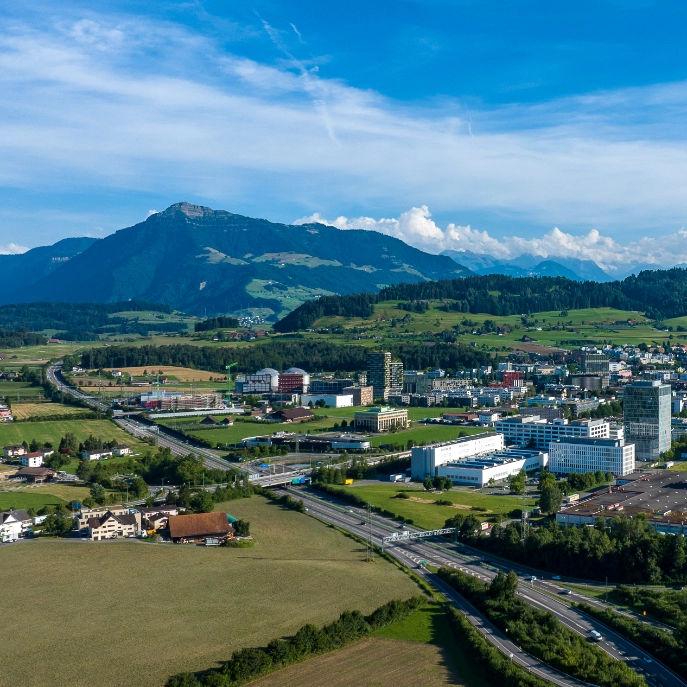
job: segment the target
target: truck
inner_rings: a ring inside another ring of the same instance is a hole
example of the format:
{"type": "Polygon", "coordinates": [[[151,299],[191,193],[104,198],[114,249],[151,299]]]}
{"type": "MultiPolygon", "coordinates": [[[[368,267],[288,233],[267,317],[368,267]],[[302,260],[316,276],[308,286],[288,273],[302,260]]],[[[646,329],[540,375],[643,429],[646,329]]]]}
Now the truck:
{"type": "Polygon", "coordinates": [[[291,483],[293,485],[297,485],[301,484],[301,482],[300,478],[292,478],[291,483]]]}
{"type": "Polygon", "coordinates": [[[345,485],[349,485],[353,484],[354,480],[350,478],[346,479],[345,479],[344,483],[345,485]]]}
{"type": "Polygon", "coordinates": [[[564,503],[569,504],[579,501],[580,496],[578,495],[580,494],[571,494],[564,498],[564,503]]]}
{"type": "Polygon", "coordinates": [[[392,482],[396,482],[403,481],[405,475],[401,473],[396,473],[398,474],[393,474],[389,475],[389,481],[392,482]]]}

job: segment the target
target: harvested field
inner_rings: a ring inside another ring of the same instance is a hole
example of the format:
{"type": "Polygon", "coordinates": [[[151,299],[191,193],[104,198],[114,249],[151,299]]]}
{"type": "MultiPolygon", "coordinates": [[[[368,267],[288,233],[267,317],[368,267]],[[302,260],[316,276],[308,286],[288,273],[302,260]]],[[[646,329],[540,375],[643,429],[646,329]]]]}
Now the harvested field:
{"type": "Polygon", "coordinates": [[[253,549],[212,548],[133,542],[36,541],[4,546],[0,551],[5,579],[31,579],[32,595],[8,594],[3,602],[3,626],[12,628],[0,645],[1,687],[69,685],[73,687],[161,687],[170,674],[212,668],[238,648],[265,645],[271,638],[291,635],[305,623],[326,624],[349,608],[367,613],[393,598],[406,598],[419,592],[414,583],[392,565],[380,560],[373,564],[365,563],[361,545],[308,516],[284,508],[258,497],[221,504],[217,508],[249,521],[257,542],[253,549]],[[85,646],[97,646],[97,650],[85,650],[85,646]]]}
{"type": "Polygon", "coordinates": [[[136,377],[141,377],[146,370],[150,376],[159,374],[174,377],[180,382],[201,381],[222,381],[226,379],[225,375],[217,372],[212,372],[182,367],[169,366],[151,367],[153,366],[142,367],[109,368],[105,368],[109,371],[116,369],[136,377]]]}
{"type": "Polygon", "coordinates": [[[63,415],[78,416],[93,412],[89,409],[82,408],[58,403],[46,402],[44,403],[15,403],[12,407],[12,413],[17,420],[25,420],[34,417],[42,417],[54,415],[63,415]]]}
{"type": "Polygon", "coordinates": [[[439,647],[430,644],[373,637],[362,640],[346,648],[292,666],[252,683],[256,687],[356,687],[363,685],[370,687],[438,687],[442,685],[466,685],[449,667],[439,647]]]}

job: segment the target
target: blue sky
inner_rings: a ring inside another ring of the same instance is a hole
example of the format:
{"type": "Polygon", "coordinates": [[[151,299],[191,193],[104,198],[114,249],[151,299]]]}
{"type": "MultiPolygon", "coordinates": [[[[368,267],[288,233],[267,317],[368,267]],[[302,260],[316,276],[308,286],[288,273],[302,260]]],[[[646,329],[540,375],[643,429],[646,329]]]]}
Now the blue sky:
{"type": "Polygon", "coordinates": [[[642,262],[661,265],[687,260],[687,147],[685,143],[687,6],[673,2],[493,2],[428,0],[415,2],[137,2],[97,3],[33,3],[29,0],[0,12],[0,247],[11,252],[77,235],[105,236],[181,199],[286,223],[313,216],[346,229],[363,226],[396,235],[426,250],[465,249],[511,257],[522,251],[595,259],[612,272],[642,262]]]}

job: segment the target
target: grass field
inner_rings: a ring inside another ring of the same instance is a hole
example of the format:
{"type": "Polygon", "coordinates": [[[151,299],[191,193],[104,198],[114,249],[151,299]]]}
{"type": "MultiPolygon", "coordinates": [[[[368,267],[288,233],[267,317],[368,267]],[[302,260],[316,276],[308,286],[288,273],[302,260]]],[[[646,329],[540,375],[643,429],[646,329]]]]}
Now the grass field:
{"type": "Polygon", "coordinates": [[[9,400],[10,402],[22,399],[35,399],[44,396],[44,391],[42,387],[33,386],[24,382],[12,382],[0,381],[0,396],[9,400]]]}
{"type": "Polygon", "coordinates": [[[151,380],[154,381],[157,374],[173,377],[180,382],[203,381],[221,381],[225,379],[225,375],[219,373],[182,367],[170,366],[142,366],[138,367],[106,368],[109,371],[113,369],[117,369],[136,377],[142,376],[147,371],[151,380]]]}
{"type": "MultiPolygon", "coordinates": [[[[515,509],[523,506],[523,497],[506,495],[489,495],[452,490],[443,493],[439,495],[399,485],[381,483],[377,485],[344,487],[372,504],[404,517],[413,519],[415,525],[425,529],[433,529],[442,527],[447,519],[459,513],[471,513],[482,521],[497,513],[506,514],[515,509]],[[453,506],[438,506],[433,502],[439,499],[452,501],[453,506]],[[402,492],[407,493],[411,499],[400,499],[395,496],[402,492]],[[485,511],[474,510],[479,508],[485,511]]],[[[534,499],[528,498],[524,503],[529,507],[534,506],[534,499]]]]}
{"type": "Polygon", "coordinates": [[[441,442],[450,441],[457,438],[462,435],[481,433],[488,431],[484,428],[469,428],[446,425],[427,425],[382,435],[377,435],[370,440],[371,446],[375,447],[389,443],[406,443],[411,439],[417,444],[424,442],[441,442]]]}
{"type": "Polygon", "coordinates": [[[38,487],[23,485],[9,485],[0,481],[0,508],[26,509],[33,508],[37,510],[46,505],[55,505],[72,501],[81,501],[90,495],[90,489],[86,486],[67,483],[49,484],[38,487]]]}
{"type": "Polygon", "coordinates": [[[88,409],[64,404],[48,402],[38,403],[36,402],[30,403],[14,403],[12,407],[12,412],[16,420],[25,420],[31,418],[36,418],[54,415],[67,415],[77,417],[92,412],[88,409]]]}
{"type": "Polygon", "coordinates": [[[362,546],[306,515],[286,510],[259,497],[223,504],[222,510],[249,521],[257,543],[253,549],[210,548],[125,542],[40,541],[4,547],[2,553],[5,579],[31,579],[32,595],[12,594],[3,599],[3,625],[12,628],[0,645],[0,685],[42,687],[61,685],[113,687],[160,687],[171,673],[214,667],[238,648],[265,645],[271,638],[290,635],[308,621],[318,625],[330,622],[346,609],[358,609],[366,613],[392,598],[406,598],[419,592],[408,576],[382,560],[365,564],[362,546]]]}
{"type": "Polygon", "coordinates": [[[67,420],[65,421],[53,421],[26,423],[0,423],[0,446],[20,444],[24,441],[30,442],[34,439],[40,443],[49,442],[55,447],[59,446],[61,438],[68,432],[73,432],[79,441],[83,441],[91,434],[96,437],[100,437],[105,441],[116,440],[121,443],[134,447],[142,444],[109,420],[67,420]]]}
{"type": "Polygon", "coordinates": [[[66,502],[61,499],[53,495],[42,493],[19,491],[0,491],[0,510],[15,509],[26,509],[33,508],[37,511],[44,506],[54,506],[66,502]]]}

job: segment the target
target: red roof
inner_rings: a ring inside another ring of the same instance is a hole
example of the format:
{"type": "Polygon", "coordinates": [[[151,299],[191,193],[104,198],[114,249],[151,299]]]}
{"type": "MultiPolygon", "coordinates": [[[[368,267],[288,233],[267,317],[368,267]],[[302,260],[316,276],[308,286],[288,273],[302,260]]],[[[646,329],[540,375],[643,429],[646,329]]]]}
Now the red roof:
{"type": "Polygon", "coordinates": [[[232,527],[229,524],[226,513],[216,512],[211,513],[206,513],[187,515],[169,516],[169,527],[171,539],[186,538],[195,538],[209,536],[221,536],[226,535],[232,531],[232,527]]]}

